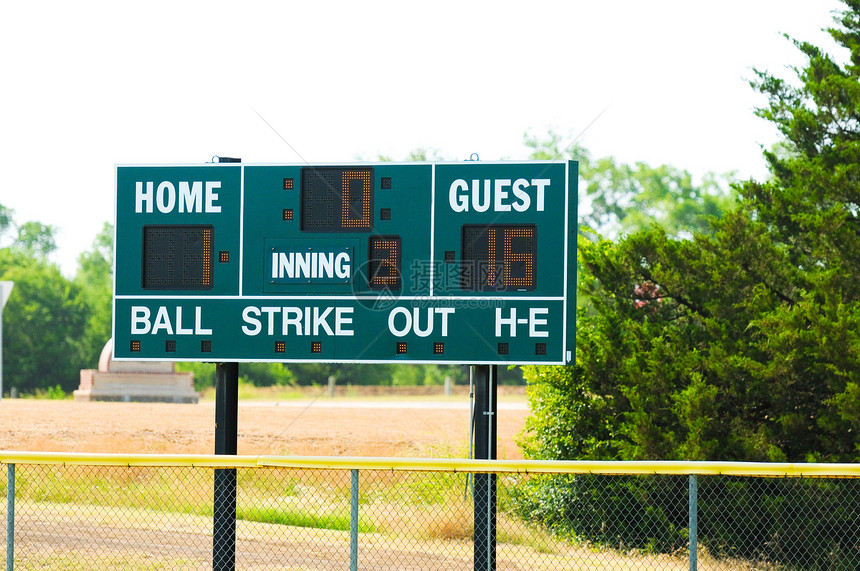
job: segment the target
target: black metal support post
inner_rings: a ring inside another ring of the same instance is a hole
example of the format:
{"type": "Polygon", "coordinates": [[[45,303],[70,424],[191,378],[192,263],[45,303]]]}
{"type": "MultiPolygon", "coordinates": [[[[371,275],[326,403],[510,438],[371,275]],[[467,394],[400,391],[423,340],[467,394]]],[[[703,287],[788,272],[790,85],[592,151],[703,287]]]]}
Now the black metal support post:
{"type": "MultiPolygon", "coordinates": [[[[475,474],[474,492],[474,571],[496,571],[496,474],[475,474]]],[[[497,459],[497,365],[492,365],[471,366],[475,389],[475,459],[497,459]]]]}
{"type": "MultiPolygon", "coordinates": [[[[235,571],[236,525],[236,469],[217,469],[214,473],[213,554],[213,571],[235,571]]],[[[216,363],[215,454],[237,455],[238,363],[216,363]]]]}

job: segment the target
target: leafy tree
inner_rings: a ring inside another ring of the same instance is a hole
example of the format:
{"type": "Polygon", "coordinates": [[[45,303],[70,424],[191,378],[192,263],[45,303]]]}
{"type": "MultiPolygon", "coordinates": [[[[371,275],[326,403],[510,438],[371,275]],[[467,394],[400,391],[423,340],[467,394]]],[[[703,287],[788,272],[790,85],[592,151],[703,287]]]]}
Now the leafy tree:
{"type": "Polygon", "coordinates": [[[650,226],[616,241],[580,238],[581,292],[592,302],[577,315],[577,365],[569,368],[527,367],[533,413],[524,449],[530,456],[544,458],[682,459],[821,461],[857,461],[860,456],[860,333],[860,113],[860,1],[848,0],[839,27],[828,31],[850,53],[849,61],[841,65],[810,43],[794,42],[809,60],[792,82],[758,70],[752,85],[769,99],[758,115],[773,122],[783,135],[782,152],[765,152],[772,178],[766,182],[750,181],[737,186],[741,202],[687,238],[675,232],[676,225],[650,226]]]}
{"type": "MultiPolygon", "coordinates": [[[[242,364],[240,368],[240,382],[247,383],[257,387],[267,386],[287,386],[296,384],[296,380],[291,370],[281,363],[269,362],[251,362],[242,364]]],[[[216,365],[212,363],[194,362],[177,363],[177,371],[193,372],[195,389],[201,391],[215,386],[216,365]]]]}
{"type": "MultiPolygon", "coordinates": [[[[408,162],[422,162],[448,160],[443,158],[438,149],[425,147],[419,147],[410,151],[406,158],[401,160],[408,162]]],[[[391,162],[394,160],[391,156],[379,154],[375,160],[382,162],[391,162]]]]}
{"type": "Polygon", "coordinates": [[[78,287],[62,276],[58,266],[48,262],[41,256],[35,257],[26,252],[11,248],[0,249],[0,280],[12,280],[16,284],[3,312],[4,328],[3,342],[4,374],[4,388],[15,387],[19,392],[30,393],[60,385],[66,392],[78,387],[79,371],[85,364],[82,358],[81,333],[86,328],[87,309],[78,287]]]}
{"type": "Polygon", "coordinates": [[[18,236],[15,247],[30,255],[46,258],[50,254],[55,251],[57,247],[54,236],[55,231],[54,227],[37,222],[31,221],[25,223],[18,228],[18,236]]]}
{"type": "Polygon", "coordinates": [[[84,355],[92,368],[97,361],[102,349],[111,336],[112,287],[113,267],[113,226],[106,222],[95,238],[91,249],[78,255],[78,268],[74,282],[80,289],[88,308],[89,317],[82,339],[84,355]]]}
{"type": "Polygon", "coordinates": [[[295,377],[297,384],[304,385],[326,385],[329,376],[334,376],[338,385],[389,385],[391,381],[391,367],[387,365],[354,364],[314,363],[292,363],[287,365],[295,377]]]}
{"type": "Polygon", "coordinates": [[[544,138],[526,135],[524,144],[531,150],[530,158],[536,160],[556,160],[565,156],[578,161],[582,182],[579,200],[587,209],[581,216],[581,223],[609,237],[626,234],[654,223],[660,224],[671,236],[689,235],[693,232],[708,232],[710,218],[720,216],[732,207],[734,199],[728,185],[732,175],[707,174],[699,184],[694,184],[692,176],[688,171],[665,165],[654,167],[642,162],[631,165],[621,163],[612,157],[592,158],[589,151],[575,143],[566,149],[562,148],[563,141],[559,133],[551,132],[544,138]]]}
{"type": "Polygon", "coordinates": [[[0,245],[6,240],[6,235],[11,235],[14,228],[14,211],[0,204],[0,245]]]}
{"type": "Polygon", "coordinates": [[[20,226],[16,223],[14,210],[0,204],[0,248],[10,248],[21,251],[30,256],[40,256],[45,258],[57,249],[55,237],[56,229],[52,226],[33,221],[26,222],[20,226]]]}
{"type": "MultiPolygon", "coordinates": [[[[533,415],[524,444],[526,455],[541,458],[743,460],[856,462],[860,456],[860,290],[856,278],[860,269],[860,52],[860,1],[847,0],[840,27],[829,31],[851,56],[842,66],[808,43],[794,42],[809,60],[792,82],[761,71],[752,85],[768,97],[768,104],[757,113],[775,124],[784,136],[776,151],[764,153],[772,175],[767,182],[750,181],[738,186],[739,206],[712,220],[707,230],[684,240],[655,225],[616,241],[580,237],[581,291],[592,302],[578,310],[576,365],[571,367],[527,367],[533,415]]],[[[660,495],[651,478],[616,478],[605,484],[593,478],[532,479],[521,493],[519,508],[525,516],[585,540],[669,551],[683,544],[683,503],[675,500],[680,493],[660,495]],[[660,531],[642,535],[636,523],[650,517],[660,531]],[[575,514],[568,522],[552,520],[560,512],[575,514]],[[594,510],[592,497],[612,499],[594,510]],[[596,518],[576,519],[584,511],[596,518]]],[[[750,482],[736,482],[722,492],[743,501],[756,516],[740,522],[728,511],[702,504],[711,524],[698,538],[715,555],[758,557],[767,552],[777,565],[812,570],[833,559],[833,544],[854,544],[854,526],[833,509],[797,518],[798,508],[835,483],[808,482],[801,497],[797,482],[769,482],[767,494],[756,493],[750,482]],[[836,531],[832,545],[811,540],[821,529],[836,531]]]]}
{"type": "Polygon", "coordinates": [[[85,327],[87,312],[81,290],[62,276],[58,266],[49,262],[47,256],[56,249],[53,227],[32,221],[19,225],[15,223],[13,210],[0,205],[0,239],[9,240],[8,245],[0,249],[0,279],[15,281],[15,287],[3,312],[4,328],[3,344],[4,372],[4,387],[14,387],[22,393],[31,393],[59,386],[66,391],[77,387],[80,369],[83,365],[81,337],[85,327]]]}
{"type": "MultiPolygon", "coordinates": [[[[310,362],[302,363],[243,363],[240,367],[240,375],[244,376],[248,382],[256,386],[290,385],[307,386],[325,386],[330,375],[334,376],[338,385],[377,385],[390,386],[392,382],[392,366],[388,365],[317,363],[310,362]]],[[[198,390],[214,386],[214,365],[199,363],[179,363],[179,370],[195,372],[195,385],[198,390]]]]}
{"type": "Polygon", "coordinates": [[[413,365],[399,364],[393,366],[393,370],[391,374],[391,384],[395,386],[423,386],[444,385],[445,377],[450,377],[453,383],[462,383],[466,381],[466,376],[462,367],[448,365],[444,366],[431,364],[419,365],[413,365]]]}

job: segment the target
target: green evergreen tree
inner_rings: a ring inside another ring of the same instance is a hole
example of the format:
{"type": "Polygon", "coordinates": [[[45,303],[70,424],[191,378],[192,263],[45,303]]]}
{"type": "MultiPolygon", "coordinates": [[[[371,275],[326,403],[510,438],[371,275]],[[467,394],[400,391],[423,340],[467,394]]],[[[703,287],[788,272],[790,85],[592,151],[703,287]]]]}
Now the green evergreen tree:
{"type": "Polygon", "coordinates": [[[758,115],[773,122],[783,134],[782,153],[764,153],[772,175],[770,181],[739,184],[740,203],[736,208],[710,220],[709,227],[681,240],[673,230],[651,226],[616,241],[580,239],[581,293],[592,302],[578,313],[577,366],[567,368],[527,367],[533,413],[524,447],[529,456],[546,458],[685,459],[820,461],[857,461],[860,456],[860,284],[860,36],[860,2],[849,0],[832,35],[851,55],[843,66],[809,43],[794,42],[809,60],[792,81],[759,71],[752,85],[769,99],[758,115]]]}

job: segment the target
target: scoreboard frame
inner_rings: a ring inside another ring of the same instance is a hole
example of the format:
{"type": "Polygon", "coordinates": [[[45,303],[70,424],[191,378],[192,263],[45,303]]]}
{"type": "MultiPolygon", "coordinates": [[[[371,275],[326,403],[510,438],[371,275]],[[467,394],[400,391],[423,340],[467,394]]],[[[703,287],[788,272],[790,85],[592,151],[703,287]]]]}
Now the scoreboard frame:
{"type": "Polygon", "coordinates": [[[277,164],[226,163],[165,165],[116,165],[113,331],[115,359],[141,361],[400,363],[475,364],[569,364],[575,352],[576,239],[578,164],[574,161],[277,164]]]}

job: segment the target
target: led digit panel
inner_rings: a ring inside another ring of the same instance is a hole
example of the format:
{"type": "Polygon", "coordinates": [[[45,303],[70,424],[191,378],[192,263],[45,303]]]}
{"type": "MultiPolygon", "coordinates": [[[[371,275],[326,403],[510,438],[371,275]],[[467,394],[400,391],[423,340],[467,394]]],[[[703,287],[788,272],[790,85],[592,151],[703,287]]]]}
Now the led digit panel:
{"type": "Polygon", "coordinates": [[[537,280],[537,248],[536,225],[522,224],[510,225],[497,224],[493,225],[462,225],[461,287],[465,290],[478,291],[534,291],[537,280]]]}
{"type": "Polygon", "coordinates": [[[373,228],[373,208],[374,180],[372,167],[304,167],[301,172],[301,230],[309,232],[370,232],[373,228]]]}
{"type": "Polygon", "coordinates": [[[145,225],[143,232],[142,288],[150,290],[207,290],[213,287],[212,271],[213,253],[213,227],[209,225],[145,225]]]}
{"type": "Polygon", "coordinates": [[[401,283],[400,263],[401,253],[400,236],[374,236],[370,238],[369,251],[368,286],[372,289],[400,289],[401,283]]]}

